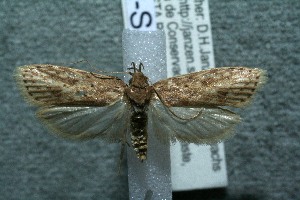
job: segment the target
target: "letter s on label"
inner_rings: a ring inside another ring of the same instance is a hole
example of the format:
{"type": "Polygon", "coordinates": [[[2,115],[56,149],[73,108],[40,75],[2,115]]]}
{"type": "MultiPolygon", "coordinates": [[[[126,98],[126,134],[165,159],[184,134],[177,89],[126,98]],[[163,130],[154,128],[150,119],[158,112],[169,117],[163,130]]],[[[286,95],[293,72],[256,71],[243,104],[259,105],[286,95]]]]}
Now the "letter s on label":
{"type": "Polygon", "coordinates": [[[134,16],[138,15],[137,14],[137,12],[133,12],[130,16],[130,22],[133,28],[138,28],[142,27],[143,23],[143,22],[145,19],[145,17],[148,18],[148,24],[147,22],[146,27],[149,27],[150,26],[152,22],[152,18],[150,13],[145,11],[141,13],[139,20],[139,24],[135,25],[137,24],[134,24],[134,16]]]}

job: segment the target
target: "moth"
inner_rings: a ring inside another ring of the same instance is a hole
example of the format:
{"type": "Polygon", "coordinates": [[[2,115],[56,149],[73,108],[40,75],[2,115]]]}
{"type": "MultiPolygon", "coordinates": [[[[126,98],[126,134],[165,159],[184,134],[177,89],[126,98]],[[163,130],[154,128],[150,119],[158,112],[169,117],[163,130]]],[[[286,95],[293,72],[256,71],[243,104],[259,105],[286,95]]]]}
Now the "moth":
{"type": "Polygon", "coordinates": [[[37,117],[56,134],[65,138],[82,140],[87,139],[100,138],[113,142],[127,143],[126,134],[130,132],[131,145],[140,161],[147,160],[147,142],[149,128],[162,143],[181,142],[200,144],[209,144],[221,141],[232,135],[234,127],[241,120],[238,115],[221,106],[242,107],[248,104],[257,90],[266,80],[265,73],[262,69],[241,67],[216,68],[165,79],[150,85],[148,78],[142,73],[143,64],[138,66],[132,63],[132,67],[128,68],[131,78],[128,84],[116,77],[60,66],[45,64],[28,65],[17,68],[15,75],[19,88],[29,103],[39,107],[37,117]]]}

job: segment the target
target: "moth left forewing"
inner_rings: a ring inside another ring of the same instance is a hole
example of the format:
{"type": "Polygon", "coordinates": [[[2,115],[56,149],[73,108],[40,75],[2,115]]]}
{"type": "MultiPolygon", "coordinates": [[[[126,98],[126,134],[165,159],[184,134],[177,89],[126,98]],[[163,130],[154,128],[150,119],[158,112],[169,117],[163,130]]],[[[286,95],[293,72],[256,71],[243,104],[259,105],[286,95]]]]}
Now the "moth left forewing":
{"type": "Polygon", "coordinates": [[[121,100],[108,106],[99,107],[58,106],[54,106],[44,107],[40,108],[37,114],[38,118],[51,130],[57,135],[68,139],[81,140],[92,139],[97,137],[108,141],[115,142],[123,141],[128,128],[129,122],[129,105],[123,100],[121,100]]]}
{"type": "Polygon", "coordinates": [[[217,68],[206,70],[170,78],[157,82],[153,86],[165,105],[172,107],[183,107],[187,106],[192,107],[215,106],[225,106],[242,107],[248,104],[257,90],[266,80],[265,71],[257,68],[234,67],[217,68]]]}
{"type": "Polygon", "coordinates": [[[240,120],[240,117],[236,114],[228,110],[217,107],[203,107],[199,108],[179,107],[173,107],[167,108],[163,103],[158,100],[154,100],[150,102],[149,111],[149,122],[154,132],[160,141],[166,143],[169,141],[175,142],[176,141],[199,144],[209,144],[221,141],[229,137],[234,133],[233,129],[240,120]]]}
{"type": "Polygon", "coordinates": [[[120,99],[124,94],[124,89],[126,85],[123,81],[115,77],[103,75],[66,67],[44,64],[37,64],[35,65],[30,65],[17,68],[15,74],[16,79],[19,87],[26,99],[32,104],[40,106],[47,105],[67,105],[90,106],[103,106],[108,105],[120,99]]]}

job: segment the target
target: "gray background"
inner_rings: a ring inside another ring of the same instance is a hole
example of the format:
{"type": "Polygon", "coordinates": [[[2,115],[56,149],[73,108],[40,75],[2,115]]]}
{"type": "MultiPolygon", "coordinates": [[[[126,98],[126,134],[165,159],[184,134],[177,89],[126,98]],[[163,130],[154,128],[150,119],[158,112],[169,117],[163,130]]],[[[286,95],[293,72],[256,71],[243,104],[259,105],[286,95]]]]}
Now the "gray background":
{"type": "MultiPolygon", "coordinates": [[[[117,174],[120,146],[116,144],[107,144],[97,140],[80,143],[61,140],[50,134],[34,116],[35,109],[24,102],[17,89],[12,76],[15,66],[37,63],[67,64],[83,59],[88,59],[91,63],[104,70],[122,71],[121,36],[123,26],[120,1],[63,1],[59,0],[49,1],[11,1],[5,0],[0,2],[0,102],[0,140],[0,199],[128,199],[125,160],[122,164],[122,175],[117,174]]],[[[243,122],[238,128],[236,136],[225,143],[228,165],[229,185],[226,192],[217,199],[300,199],[299,185],[300,181],[300,146],[299,142],[300,118],[299,94],[300,82],[299,58],[300,50],[300,2],[296,0],[283,0],[265,1],[255,0],[246,2],[239,0],[224,1],[210,0],[216,66],[247,66],[260,67],[268,71],[269,80],[250,107],[238,111],[243,117],[243,122]]],[[[195,193],[187,198],[201,199],[200,193],[195,193]]],[[[87,64],[78,64],[81,69],[91,69],[87,64]]],[[[176,195],[174,199],[179,199],[188,194],[176,195]]],[[[215,199],[209,197],[211,193],[207,193],[205,199],[215,199]]]]}

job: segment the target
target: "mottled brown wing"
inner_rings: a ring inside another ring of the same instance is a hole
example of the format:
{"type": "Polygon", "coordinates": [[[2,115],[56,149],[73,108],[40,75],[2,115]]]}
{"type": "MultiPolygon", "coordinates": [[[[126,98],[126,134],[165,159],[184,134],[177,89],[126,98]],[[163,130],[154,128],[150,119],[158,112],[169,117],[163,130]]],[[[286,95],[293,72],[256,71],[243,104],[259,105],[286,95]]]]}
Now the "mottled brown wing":
{"type": "Polygon", "coordinates": [[[70,106],[104,106],[112,104],[123,97],[126,84],[121,80],[115,77],[97,74],[76,69],[65,67],[43,64],[37,64],[35,65],[31,65],[20,67],[16,70],[15,76],[22,92],[28,101],[33,104],[41,106],[52,105],[61,106],[65,105],[70,106]]]}
{"type": "Polygon", "coordinates": [[[248,104],[258,88],[264,83],[266,78],[263,70],[255,68],[237,67],[222,68],[218,68],[196,72],[163,80],[158,82],[153,85],[157,93],[164,104],[170,107],[194,107],[217,106],[226,106],[241,107],[248,104]]]}

